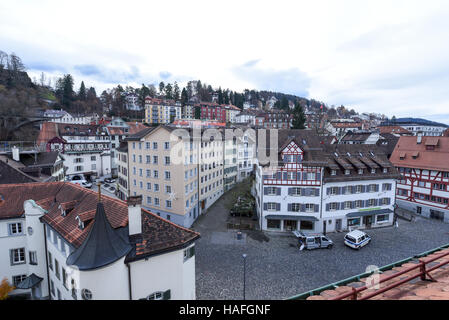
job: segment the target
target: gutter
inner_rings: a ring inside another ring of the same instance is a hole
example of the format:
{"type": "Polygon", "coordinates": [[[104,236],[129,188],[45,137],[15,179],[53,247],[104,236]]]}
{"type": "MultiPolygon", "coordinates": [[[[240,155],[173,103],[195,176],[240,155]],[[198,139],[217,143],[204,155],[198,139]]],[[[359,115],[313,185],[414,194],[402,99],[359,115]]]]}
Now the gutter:
{"type": "Polygon", "coordinates": [[[131,268],[129,263],[126,264],[126,265],[128,269],[128,279],[129,295],[129,300],[132,300],[132,293],[131,276],[131,268]]]}

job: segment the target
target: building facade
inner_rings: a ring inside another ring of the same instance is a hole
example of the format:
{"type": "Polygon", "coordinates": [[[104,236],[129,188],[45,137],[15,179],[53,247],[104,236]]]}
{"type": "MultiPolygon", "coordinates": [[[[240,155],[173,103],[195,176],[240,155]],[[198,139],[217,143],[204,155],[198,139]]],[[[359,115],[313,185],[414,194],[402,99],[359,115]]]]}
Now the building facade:
{"type": "Polygon", "coordinates": [[[411,137],[407,136],[401,136],[391,156],[390,160],[400,172],[401,178],[398,182],[396,191],[397,203],[399,207],[406,209],[423,216],[440,220],[449,223],[449,137],[440,137],[420,136],[411,137]]]}

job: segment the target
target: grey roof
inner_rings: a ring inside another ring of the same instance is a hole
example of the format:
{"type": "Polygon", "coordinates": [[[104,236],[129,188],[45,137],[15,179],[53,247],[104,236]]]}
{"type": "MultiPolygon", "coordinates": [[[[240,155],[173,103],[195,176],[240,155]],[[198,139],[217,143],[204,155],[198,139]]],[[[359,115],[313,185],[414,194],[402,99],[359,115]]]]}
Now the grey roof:
{"type": "Polygon", "coordinates": [[[50,167],[55,165],[59,152],[60,151],[54,151],[50,152],[42,152],[38,154],[36,158],[31,153],[29,156],[25,156],[25,154],[21,155],[21,161],[25,166],[30,167],[50,167]]]}
{"type": "Polygon", "coordinates": [[[40,277],[39,277],[33,273],[31,275],[27,277],[16,286],[17,289],[28,289],[32,288],[38,284],[44,279],[40,277]]]}
{"type": "Polygon", "coordinates": [[[128,228],[123,228],[113,229],[106,216],[103,204],[100,201],[97,206],[94,223],[87,237],[80,247],[75,250],[67,259],[67,265],[75,265],[81,270],[90,270],[102,267],[110,264],[125,256],[130,252],[132,248],[129,242],[128,233],[128,228]]]}
{"type": "Polygon", "coordinates": [[[0,184],[11,184],[22,183],[37,182],[37,180],[6,163],[1,160],[0,161],[0,184]]]}
{"type": "Polygon", "coordinates": [[[365,211],[353,212],[346,214],[346,217],[361,217],[374,215],[383,214],[392,213],[394,212],[390,209],[381,209],[377,210],[365,211]]]}

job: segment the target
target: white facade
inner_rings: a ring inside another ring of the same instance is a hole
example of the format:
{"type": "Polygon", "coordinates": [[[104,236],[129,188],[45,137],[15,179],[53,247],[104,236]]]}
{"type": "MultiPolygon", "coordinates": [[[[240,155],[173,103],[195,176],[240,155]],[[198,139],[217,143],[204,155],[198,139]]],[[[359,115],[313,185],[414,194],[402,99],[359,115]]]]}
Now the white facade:
{"type": "Polygon", "coordinates": [[[76,124],[90,124],[93,120],[94,122],[95,118],[91,116],[73,116],[68,113],[67,113],[63,116],[58,118],[54,118],[49,121],[57,123],[76,124]]]}

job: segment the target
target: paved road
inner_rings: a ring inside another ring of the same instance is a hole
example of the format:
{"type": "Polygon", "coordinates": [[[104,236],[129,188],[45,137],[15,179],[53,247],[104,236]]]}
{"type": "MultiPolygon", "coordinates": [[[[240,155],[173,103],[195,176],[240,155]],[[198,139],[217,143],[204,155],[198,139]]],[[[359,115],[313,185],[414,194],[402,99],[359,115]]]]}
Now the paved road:
{"type": "Polygon", "coordinates": [[[197,299],[243,299],[243,253],[247,253],[246,264],[246,299],[283,299],[365,272],[368,265],[383,266],[434,248],[449,243],[449,225],[436,221],[419,218],[414,222],[399,220],[399,228],[390,227],[367,231],[373,238],[372,243],[358,251],[350,249],[343,244],[344,233],[327,234],[336,243],[333,249],[322,249],[310,251],[300,251],[295,247],[296,239],[292,236],[254,231],[246,232],[242,240],[237,240],[235,231],[226,231],[227,211],[224,204],[227,196],[225,195],[212,206],[206,214],[198,219],[193,228],[201,233],[201,238],[196,245],[196,275],[197,299]]]}

